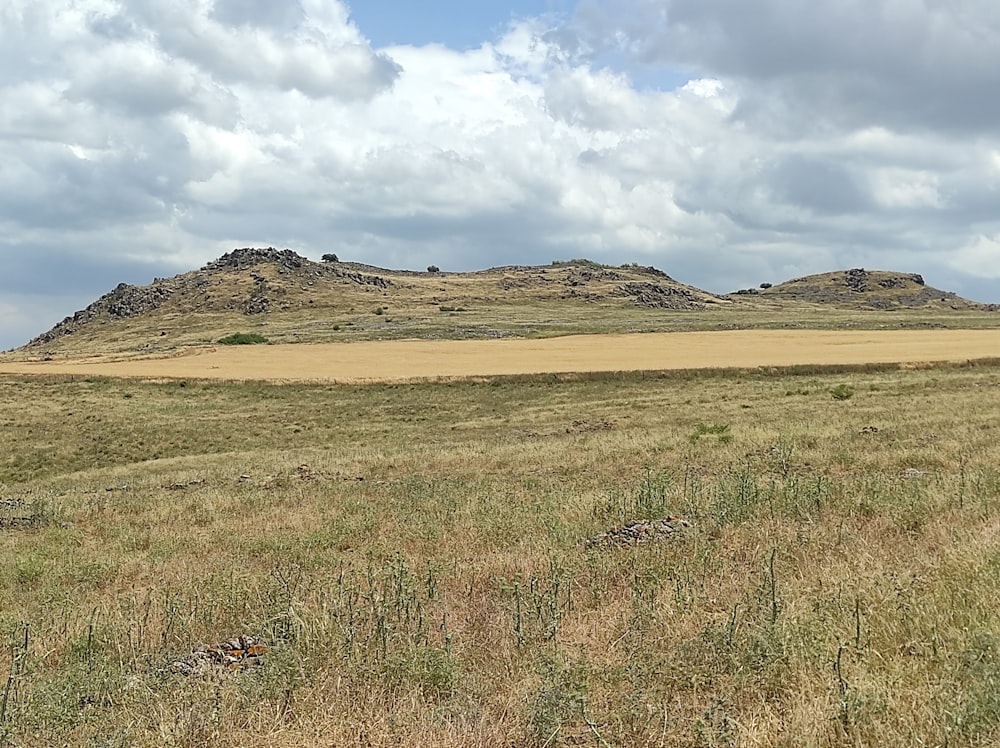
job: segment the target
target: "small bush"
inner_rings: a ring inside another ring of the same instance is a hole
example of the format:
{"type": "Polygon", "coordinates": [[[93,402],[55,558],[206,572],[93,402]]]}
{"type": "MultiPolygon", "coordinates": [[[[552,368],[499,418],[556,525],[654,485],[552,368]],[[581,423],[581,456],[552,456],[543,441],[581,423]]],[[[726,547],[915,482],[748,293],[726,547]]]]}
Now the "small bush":
{"type": "Polygon", "coordinates": [[[698,442],[701,436],[714,435],[720,444],[727,444],[732,441],[733,436],[730,432],[730,424],[706,424],[698,422],[695,426],[694,430],[688,437],[689,442],[693,444],[698,442]]]}
{"type": "Polygon", "coordinates": [[[246,345],[267,343],[268,339],[262,335],[255,333],[241,333],[243,332],[229,335],[218,340],[218,343],[225,345],[246,345]]]}
{"type": "Polygon", "coordinates": [[[340,261],[337,254],[330,253],[322,255],[322,261],[329,263],[336,263],[340,261]]]}
{"type": "Polygon", "coordinates": [[[375,308],[374,313],[375,315],[379,315],[380,316],[384,314],[386,309],[380,306],[375,308]]]}
{"type": "Polygon", "coordinates": [[[853,396],[854,392],[853,388],[846,384],[841,384],[829,390],[834,400],[842,401],[849,399],[853,396]]]}
{"type": "Polygon", "coordinates": [[[440,272],[440,268],[435,265],[431,265],[427,267],[427,272],[430,273],[436,273],[440,272]]]}
{"type": "Polygon", "coordinates": [[[451,306],[443,305],[439,307],[441,312],[464,312],[468,309],[461,307],[457,307],[451,306]]]}

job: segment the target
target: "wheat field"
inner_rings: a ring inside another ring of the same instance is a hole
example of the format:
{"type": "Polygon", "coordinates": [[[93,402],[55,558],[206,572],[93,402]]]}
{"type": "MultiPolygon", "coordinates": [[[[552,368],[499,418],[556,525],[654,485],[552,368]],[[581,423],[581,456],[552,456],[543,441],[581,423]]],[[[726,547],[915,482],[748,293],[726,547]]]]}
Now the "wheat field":
{"type": "Polygon", "coordinates": [[[177,356],[118,359],[112,356],[25,362],[0,361],[0,373],[68,374],[125,377],[287,381],[386,382],[462,377],[581,372],[773,367],[881,363],[918,363],[973,360],[1000,355],[1000,330],[751,330],[615,335],[575,335],[541,339],[466,340],[398,340],[298,345],[191,347],[177,356]]]}

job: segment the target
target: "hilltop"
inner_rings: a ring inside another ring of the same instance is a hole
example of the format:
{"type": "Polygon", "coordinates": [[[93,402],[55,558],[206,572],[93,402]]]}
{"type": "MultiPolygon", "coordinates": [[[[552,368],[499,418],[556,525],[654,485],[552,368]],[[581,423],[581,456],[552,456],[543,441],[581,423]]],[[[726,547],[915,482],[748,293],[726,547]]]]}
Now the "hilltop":
{"type": "MultiPolygon", "coordinates": [[[[209,344],[237,331],[250,331],[272,342],[320,342],[399,338],[473,338],[526,337],[576,333],[784,327],[836,326],[840,316],[828,314],[832,309],[847,313],[908,310],[924,314],[921,324],[940,326],[994,326],[996,316],[981,317],[992,308],[925,285],[920,275],[854,269],[800,278],[777,285],[719,295],[679,282],[660,269],[635,264],[613,267],[582,259],[556,262],[542,266],[507,266],[466,273],[394,270],[340,260],[329,254],[319,263],[288,249],[238,248],[194,271],[139,286],[122,284],[20,348],[19,356],[144,355],[209,344]],[[980,315],[972,322],[955,322],[958,311],[980,315]],[[927,323],[926,315],[952,315],[927,323]]],[[[904,318],[900,326],[915,326],[914,319],[904,318]]],[[[877,324],[871,316],[864,324],[877,324]]]]}

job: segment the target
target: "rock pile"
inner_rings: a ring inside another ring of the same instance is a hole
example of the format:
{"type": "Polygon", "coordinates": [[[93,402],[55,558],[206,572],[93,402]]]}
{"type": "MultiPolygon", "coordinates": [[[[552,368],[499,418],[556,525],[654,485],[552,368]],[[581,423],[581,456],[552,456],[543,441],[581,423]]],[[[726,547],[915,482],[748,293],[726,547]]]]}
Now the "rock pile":
{"type": "Polygon", "coordinates": [[[369,275],[361,273],[341,270],[340,268],[332,268],[332,274],[339,278],[350,281],[356,284],[364,286],[373,286],[377,288],[385,289],[392,285],[392,282],[382,276],[374,275],[369,275]]]}
{"type": "Polygon", "coordinates": [[[277,266],[279,272],[287,272],[300,268],[310,260],[289,249],[279,250],[272,247],[266,248],[240,248],[224,254],[216,260],[209,263],[202,268],[203,271],[220,270],[230,268],[244,270],[263,263],[271,263],[277,266]]]}
{"type": "Polygon", "coordinates": [[[268,651],[267,645],[260,639],[253,636],[244,635],[215,645],[202,645],[194,649],[188,657],[172,662],[168,669],[173,673],[186,676],[201,676],[216,670],[231,671],[241,671],[260,663],[261,659],[268,651]]]}
{"type": "Polygon", "coordinates": [[[609,295],[616,297],[632,297],[634,305],[662,309],[688,310],[705,308],[705,302],[687,288],[670,286],[657,283],[641,283],[634,282],[621,285],[609,295]]]}
{"type": "Polygon", "coordinates": [[[600,533],[585,540],[584,545],[588,548],[608,548],[616,546],[630,546],[642,543],[664,541],[669,540],[690,529],[691,525],[686,519],[678,516],[670,516],[662,519],[648,520],[632,520],[619,527],[600,533]]]}

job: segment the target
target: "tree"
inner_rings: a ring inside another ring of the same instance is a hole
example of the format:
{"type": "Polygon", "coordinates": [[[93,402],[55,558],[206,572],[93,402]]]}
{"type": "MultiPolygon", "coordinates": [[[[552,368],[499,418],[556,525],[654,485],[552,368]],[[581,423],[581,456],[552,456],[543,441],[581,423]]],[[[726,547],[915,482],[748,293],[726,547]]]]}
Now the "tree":
{"type": "Polygon", "coordinates": [[[334,263],[339,262],[339,257],[335,254],[330,253],[322,255],[322,261],[325,262],[334,263]]]}
{"type": "Polygon", "coordinates": [[[436,273],[440,272],[440,268],[435,265],[431,265],[427,267],[427,272],[430,273],[436,273]]]}

